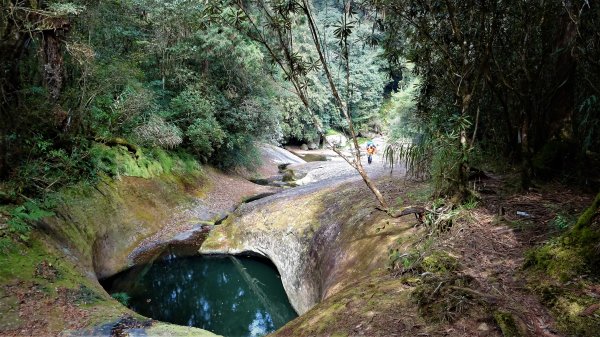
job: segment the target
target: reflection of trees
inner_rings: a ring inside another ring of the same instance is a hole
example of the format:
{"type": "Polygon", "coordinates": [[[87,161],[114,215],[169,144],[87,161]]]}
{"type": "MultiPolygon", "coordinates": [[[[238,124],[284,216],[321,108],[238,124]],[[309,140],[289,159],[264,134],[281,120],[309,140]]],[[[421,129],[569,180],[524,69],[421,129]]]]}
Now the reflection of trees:
{"type": "Polygon", "coordinates": [[[279,278],[273,266],[251,259],[236,259],[239,264],[236,268],[230,259],[214,257],[192,257],[155,262],[150,268],[137,268],[131,270],[121,278],[122,282],[115,282],[112,291],[124,291],[131,295],[132,309],[148,317],[177,324],[199,327],[225,335],[235,335],[258,336],[273,331],[295,317],[295,313],[289,304],[279,278]],[[144,275],[139,277],[140,270],[144,275]],[[132,280],[136,282],[126,283],[132,280]]]}
{"type": "Polygon", "coordinates": [[[266,334],[271,331],[275,331],[274,327],[273,322],[269,313],[262,313],[259,309],[255,313],[255,317],[248,327],[249,336],[254,337],[262,336],[266,334]]]}

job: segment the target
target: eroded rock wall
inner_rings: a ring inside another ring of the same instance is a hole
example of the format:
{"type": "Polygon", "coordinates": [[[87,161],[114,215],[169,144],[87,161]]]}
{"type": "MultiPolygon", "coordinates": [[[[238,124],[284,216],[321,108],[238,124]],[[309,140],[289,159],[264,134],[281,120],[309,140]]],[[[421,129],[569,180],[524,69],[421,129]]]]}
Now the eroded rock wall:
{"type": "Polygon", "coordinates": [[[54,217],[46,219],[43,225],[47,233],[62,244],[73,256],[77,257],[80,263],[85,269],[93,271],[98,278],[110,276],[132,265],[129,254],[142,239],[157,231],[170,221],[176,213],[192,203],[195,191],[204,184],[199,176],[185,179],[166,175],[150,179],[131,177],[123,177],[119,180],[106,180],[94,188],[88,187],[70,191],[64,194],[54,217]]]}
{"type": "Polygon", "coordinates": [[[303,314],[316,304],[378,268],[384,268],[389,248],[404,233],[397,224],[411,219],[396,219],[394,224],[381,212],[375,210],[374,200],[360,181],[336,187],[310,190],[306,193],[291,193],[270,197],[242,206],[224,223],[213,230],[200,249],[201,253],[239,254],[246,252],[253,252],[270,258],[280,272],[283,284],[291,303],[299,314],[303,314]],[[387,225],[387,230],[376,230],[387,225]]]}
{"type": "Polygon", "coordinates": [[[206,254],[239,254],[250,252],[264,256],[270,259],[278,269],[281,275],[283,285],[295,310],[300,314],[305,312],[320,300],[320,279],[317,271],[317,261],[311,257],[310,251],[315,232],[320,225],[315,215],[323,211],[318,194],[291,199],[292,205],[287,204],[285,200],[277,199],[277,196],[269,197],[273,202],[260,202],[265,206],[257,207],[252,203],[243,205],[224,223],[214,229],[201,247],[200,252],[206,254]]]}

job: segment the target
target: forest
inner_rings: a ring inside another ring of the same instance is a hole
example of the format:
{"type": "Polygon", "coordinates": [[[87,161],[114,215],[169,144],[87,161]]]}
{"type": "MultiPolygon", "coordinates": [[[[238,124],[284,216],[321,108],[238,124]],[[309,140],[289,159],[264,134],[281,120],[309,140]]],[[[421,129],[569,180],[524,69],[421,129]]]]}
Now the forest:
{"type": "MultiPolygon", "coordinates": [[[[77,180],[92,178],[103,169],[93,144],[119,141],[149,149],[180,152],[225,169],[253,165],[255,141],[269,141],[278,144],[318,140],[319,134],[289,80],[258,40],[242,28],[244,13],[234,3],[185,1],[168,2],[136,1],[112,1],[103,3],[35,1],[3,1],[2,21],[2,112],[0,176],[5,187],[2,196],[6,200],[24,200],[19,196],[36,197],[77,180]]],[[[527,189],[534,179],[564,179],[595,189],[598,185],[597,166],[599,142],[598,11],[586,1],[549,3],[533,1],[518,4],[399,1],[353,1],[350,14],[340,17],[341,2],[316,1],[313,10],[323,24],[323,48],[359,133],[387,129],[401,148],[405,139],[412,144],[413,174],[432,175],[443,193],[464,184],[465,170],[493,157],[495,162],[520,170],[522,187],[527,189]],[[446,166],[462,167],[449,174],[446,166]]],[[[338,111],[321,72],[307,29],[299,21],[290,30],[293,67],[301,72],[312,110],[326,130],[344,130],[347,123],[338,111]]],[[[281,18],[294,15],[301,21],[296,1],[275,1],[272,6],[282,9],[281,18]]],[[[389,151],[396,161],[402,152],[389,151]]]]}
{"type": "MultiPolygon", "coordinates": [[[[438,224],[441,214],[484,202],[491,191],[481,179],[501,177],[501,187],[521,196],[569,188],[584,200],[574,213],[559,219],[561,229],[543,238],[524,264],[539,264],[550,275],[557,266],[548,261],[556,259],[569,264],[576,254],[582,264],[576,275],[596,283],[599,268],[600,220],[600,5],[590,0],[541,1],[407,0],[109,0],[0,0],[0,253],[11,254],[12,246],[30,247],[45,218],[60,215],[66,191],[88,189],[129,176],[151,179],[162,174],[186,175],[210,167],[230,175],[260,171],[262,144],[284,147],[312,144],[342,156],[371,191],[364,197],[378,202],[369,209],[382,209],[392,220],[409,212],[438,224]],[[377,136],[386,140],[377,164],[388,170],[405,170],[404,179],[428,185],[429,193],[421,202],[405,201],[404,213],[386,182],[369,174],[370,165],[363,166],[364,144],[377,136]],[[330,135],[343,135],[351,144],[345,149],[330,143],[330,135]]],[[[564,335],[591,336],[600,323],[594,309],[592,328],[561,328],[564,335]]],[[[418,269],[403,254],[391,252],[388,258],[400,261],[400,274],[418,269]]],[[[504,336],[514,336],[501,326],[504,336]]]]}

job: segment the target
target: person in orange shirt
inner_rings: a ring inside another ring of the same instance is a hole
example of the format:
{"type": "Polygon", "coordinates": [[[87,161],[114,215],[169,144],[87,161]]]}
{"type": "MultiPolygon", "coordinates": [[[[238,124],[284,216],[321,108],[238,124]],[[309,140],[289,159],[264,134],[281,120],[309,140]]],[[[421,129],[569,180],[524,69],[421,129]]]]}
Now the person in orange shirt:
{"type": "Polygon", "coordinates": [[[368,156],[368,164],[371,164],[372,162],[372,155],[376,152],[376,148],[375,144],[371,141],[367,142],[366,148],[368,156]]]}

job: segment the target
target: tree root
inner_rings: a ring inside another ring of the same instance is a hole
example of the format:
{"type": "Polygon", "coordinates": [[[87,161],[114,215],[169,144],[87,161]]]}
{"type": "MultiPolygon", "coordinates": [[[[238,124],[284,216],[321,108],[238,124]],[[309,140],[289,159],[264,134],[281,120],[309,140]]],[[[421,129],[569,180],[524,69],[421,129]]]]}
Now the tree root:
{"type": "Polygon", "coordinates": [[[413,214],[414,214],[417,221],[421,224],[423,223],[424,219],[424,215],[427,210],[423,207],[419,206],[411,206],[403,208],[400,212],[394,211],[390,209],[385,209],[378,206],[378,207],[375,208],[377,209],[384,212],[393,218],[398,218],[406,215],[413,214]]]}

